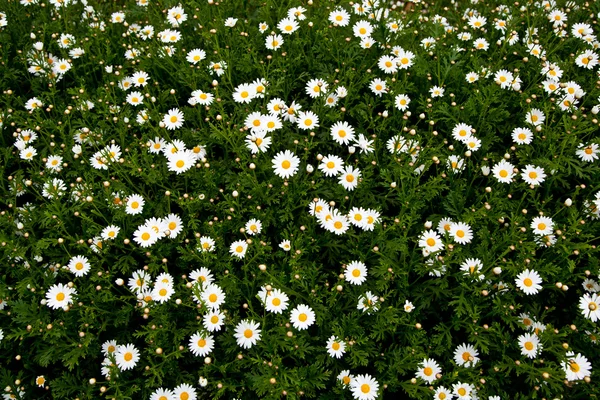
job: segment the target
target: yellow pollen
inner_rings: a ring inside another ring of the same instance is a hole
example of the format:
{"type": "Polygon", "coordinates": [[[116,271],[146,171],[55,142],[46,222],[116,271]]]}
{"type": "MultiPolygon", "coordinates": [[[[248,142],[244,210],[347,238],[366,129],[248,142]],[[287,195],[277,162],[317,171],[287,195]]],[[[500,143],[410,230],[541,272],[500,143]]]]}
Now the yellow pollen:
{"type": "Polygon", "coordinates": [[[290,161],[286,160],[284,160],[281,164],[282,168],[287,169],[288,169],[292,166],[291,165],[290,161]]]}
{"type": "Polygon", "coordinates": [[[305,125],[308,126],[312,125],[313,121],[310,119],[306,119],[304,122],[305,125]]]}
{"type": "Polygon", "coordinates": [[[126,361],[131,361],[133,357],[132,353],[129,352],[124,355],[125,362],[126,361]]]}
{"type": "Polygon", "coordinates": [[[370,391],[370,387],[367,383],[361,385],[361,392],[365,393],[369,393],[370,391]]]}
{"type": "Polygon", "coordinates": [[[462,359],[465,361],[469,361],[471,356],[469,352],[464,352],[462,355],[462,359]]]}
{"type": "Polygon", "coordinates": [[[213,315],[210,320],[212,324],[213,323],[214,324],[218,323],[219,319],[218,316],[214,315],[213,315]]]}
{"type": "Polygon", "coordinates": [[[332,349],[336,351],[340,349],[340,344],[336,342],[335,341],[332,345],[332,349]]]}
{"type": "Polygon", "coordinates": [[[428,238],[426,242],[428,246],[434,246],[436,242],[435,239],[431,238],[428,238]]]}
{"type": "Polygon", "coordinates": [[[341,229],[343,225],[340,221],[337,221],[334,223],[334,227],[337,229],[341,229]]]}
{"type": "Polygon", "coordinates": [[[360,271],[359,269],[355,269],[352,271],[352,275],[355,277],[359,277],[360,275],[360,271]]]}
{"type": "Polygon", "coordinates": [[[244,332],[244,336],[247,338],[251,338],[253,335],[253,334],[252,330],[248,329],[247,328],[244,332]]]}
{"type": "Polygon", "coordinates": [[[425,367],[423,370],[424,375],[429,376],[431,376],[433,372],[433,371],[431,367],[425,367]]]}
{"type": "Polygon", "coordinates": [[[160,288],[159,294],[162,298],[163,297],[167,295],[167,290],[164,288],[162,288],[161,290],[160,288]]]}
{"type": "Polygon", "coordinates": [[[177,116],[171,116],[170,121],[172,123],[178,122],[176,121],[178,120],[177,116]]]}
{"type": "Polygon", "coordinates": [[[524,285],[528,287],[531,287],[533,285],[533,281],[529,278],[525,278],[523,281],[524,285]]]}
{"type": "Polygon", "coordinates": [[[459,388],[457,392],[460,396],[462,396],[466,395],[466,389],[462,388],[459,388]]]}
{"type": "Polygon", "coordinates": [[[350,183],[354,181],[354,176],[352,175],[347,175],[345,179],[346,179],[346,181],[350,183]]]}
{"type": "Polygon", "coordinates": [[[501,170],[499,173],[499,174],[502,178],[506,178],[508,176],[508,172],[505,170],[501,170]]]}
{"type": "Polygon", "coordinates": [[[529,173],[529,177],[532,179],[538,178],[537,177],[537,173],[534,171],[533,171],[529,173]]]}
{"type": "Polygon", "coordinates": [[[235,250],[236,250],[237,253],[241,253],[243,251],[243,247],[241,246],[237,246],[235,250]]]}
{"type": "Polygon", "coordinates": [[[272,300],[272,304],[275,306],[279,306],[281,304],[281,300],[279,298],[275,298],[272,300]]]}
{"type": "Polygon", "coordinates": [[[145,241],[149,240],[150,238],[150,234],[146,232],[145,232],[141,235],[141,239],[145,241]]]}
{"type": "Polygon", "coordinates": [[[205,339],[199,339],[197,343],[198,347],[203,347],[207,344],[206,343],[205,339]]]}
{"type": "Polygon", "coordinates": [[[242,98],[247,98],[249,95],[250,94],[246,91],[245,91],[240,94],[242,98]]]}
{"type": "Polygon", "coordinates": [[[63,301],[65,298],[65,294],[62,292],[61,292],[56,295],[56,300],[59,301],[63,301]]]}
{"type": "Polygon", "coordinates": [[[532,342],[526,342],[524,345],[525,349],[530,351],[533,350],[534,346],[532,342]]]}
{"type": "Polygon", "coordinates": [[[84,266],[83,263],[79,262],[77,264],[76,262],[75,269],[79,270],[83,269],[84,266]]]}
{"type": "Polygon", "coordinates": [[[335,163],[331,161],[329,161],[329,163],[328,161],[326,165],[327,167],[327,168],[331,169],[335,167],[335,163]]]}
{"type": "Polygon", "coordinates": [[[176,163],[176,165],[178,168],[182,168],[185,164],[186,163],[182,160],[178,160],[176,163]]]}

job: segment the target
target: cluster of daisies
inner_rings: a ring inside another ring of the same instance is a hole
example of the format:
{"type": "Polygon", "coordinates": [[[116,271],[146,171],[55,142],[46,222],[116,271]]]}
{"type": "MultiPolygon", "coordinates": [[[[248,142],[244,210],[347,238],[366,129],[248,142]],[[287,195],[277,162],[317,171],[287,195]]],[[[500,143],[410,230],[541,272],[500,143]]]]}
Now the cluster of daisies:
{"type": "Polygon", "coordinates": [[[365,209],[361,207],[354,207],[345,215],[335,207],[335,202],[328,203],[324,200],[316,197],[309,205],[309,214],[316,218],[322,228],[337,235],[341,235],[347,232],[351,225],[364,231],[373,231],[375,227],[380,221],[381,214],[376,210],[372,209],[365,209]]]}

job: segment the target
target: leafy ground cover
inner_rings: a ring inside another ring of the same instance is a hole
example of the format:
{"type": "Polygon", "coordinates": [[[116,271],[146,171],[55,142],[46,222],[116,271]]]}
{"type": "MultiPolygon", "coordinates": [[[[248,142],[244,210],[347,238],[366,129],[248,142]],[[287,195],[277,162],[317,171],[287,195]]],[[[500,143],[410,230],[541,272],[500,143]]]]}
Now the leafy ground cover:
{"type": "Polygon", "coordinates": [[[0,163],[2,182],[0,189],[0,384],[5,399],[142,399],[163,400],[288,398],[353,399],[591,399],[600,395],[597,379],[599,299],[600,172],[598,23],[600,3],[579,1],[362,2],[281,0],[167,1],[6,0],[0,3],[0,163]]]}

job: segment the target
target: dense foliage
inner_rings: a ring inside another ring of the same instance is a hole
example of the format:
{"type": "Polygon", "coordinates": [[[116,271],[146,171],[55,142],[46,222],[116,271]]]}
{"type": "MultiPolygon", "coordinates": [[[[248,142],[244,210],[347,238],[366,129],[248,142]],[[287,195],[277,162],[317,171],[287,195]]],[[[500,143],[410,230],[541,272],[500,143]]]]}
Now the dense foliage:
{"type": "Polygon", "coordinates": [[[0,255],[0,385],[5,399],[156,399],[356,398],[472,399],[597,398],[599,296],[600,172],[598,25],[600,2],[564,1],[409,3],[281,0],[167,1],[5,0],[0,3],[0,255]]]}

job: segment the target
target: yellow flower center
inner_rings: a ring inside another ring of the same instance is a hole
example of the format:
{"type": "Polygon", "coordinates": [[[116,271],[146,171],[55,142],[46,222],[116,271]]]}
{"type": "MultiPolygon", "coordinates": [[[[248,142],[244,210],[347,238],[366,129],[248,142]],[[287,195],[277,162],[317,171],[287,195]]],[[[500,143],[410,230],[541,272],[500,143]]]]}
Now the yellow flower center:
{"type": "Polygon", "coordinates": [[[341,229],[343,225],[340,221],[337,221],[334,223],[334,227],[337,229],[341,229]]]}
{"type": "Polygon", "coordinates": [[[370,387],[367,383],[361,385],[361,392],[365,393],[369,393],[370,391],[370,387]]]}
{"type": "Polygon", "coordinates": [[[248,329],[247,328],[244,332],[244,336],[247,338],[251,338],[253,335],[253,334],[252,330],[248,329]]]}
{"type": "Polygon", "coordinates": [[[287,169],[291,167],[291,165],[290,161],[286,160],[284,160],[281,164],[282,168],[287,169]]]}
{"type": "Polygon", "coordinates": [[[499,173],[499,174],[502,178],[506,178],[508,176],[508,172],[505,170],[501,170],[499,173]]]}
{"type": "Polygon", "coordinates": [[[350,174],[346,176],[346,181],[350,183],[354,181],[354,176],[350,174]]]}
{"type": "Polygon", "coordinates": [[[146,232],[144,232],[141,236],[142,240],[146,241],[150,239],[150,234],[146,232]]]}
{"type": "Polygon", "coordinates": [[[237,253],[241,253],[243,251],[243,247],[241,246],[237,246],[235,250],[236,250],[237,253]]]}
{"type": "Polygon", "coordinates": [[[208,298],[210,302],[214,303],[215,302],[216,302],[218,298],[216,294],[212,293],[213,294],[210,294],[208,298]]]}
{"type": "Polygon", "coordinates": [[[524,345],[525,349],[530,351],[533,350],[534,346],[532,342],[526,342],[524,345]]]}
{"type": "Polygon", "coordinates": [[[212,324],[213,323],[214,324],[218,323],[219,319],[218,316],[214,315],[213,315],[210,320],[212,324]]]}
{"type": "Polygon", "coordinates": [[[56,295],[56,300],[59,301],[63,301],[65,298],[65,294],[62,292],[61,292],[56,295]]]}
{"type": "Polygon", "coordinates": [[[457,392],[460,396],[465,396],[466,394],[467,393],[465,388],[459,388],[457,392]]]}
{"type": "Polygon", "coordinates": [[[133,356],[134,355],[130,352],[127,352],[124,356],[124,360],[128,362],[132,360],[133,356]]]}
{"type": "Polygon", "coordinates": [[[301,313],[298,317],[299,321],[304,322],[306,321],[308,317],[305,313],[301,313]]]}
{"type": "Polygon", "coordinates": [[[523,281],[524,285],[528,287],[531,287],[533,285],[533,281],[529,278],[525,278],[523,281]]]}
{"type": "Polygon", "coordinates": [[[279,298],[275,298],[272,300],[272,304],[275,306],[279,306],[281,304],[281,300],[279,298]]]}
{"type": "Polygon", "coordinates": [[[352,271],[352,275],[355,277],[359,277],[360,275],[360,271],[359,269],[355,269],[352,271]]]}
{"type": "Polygon", "coordinates": [[[167,290],[164,288],[162,288],[161,290],[160,288],[159,294],[162,298],[163,297],[167,295],[167,290]]]}
{"type": "Polygon", "coordinates": [[[436,243],[435,239],[432,238],[428,238],[426,242],[428,246],[432,246],[431,247],[435,245],[436,243]]]}
{"type": "Polygon", "coordinates": [[[423,370],[424,375],[429,376],[431,376],[433,372],[433,371],[431,367],[425,367],[423,370]]]}
{"type": "Polygon", "coordinates": [[[332,345],[332,349],[336,351],[340,349],[340,344],[336,342],[335,341],[332,345]]]}
{"type": "Polygon", "coordinates": [[[182,168],[185,164],[186,163],[182,160],[178,160],[176,163],[177,168],[182,168]]]}
{"type": "Polygon", "coordinates": [[[207,344],[206,343],[205,339],[199,339],[197,343],[198,347],[203,347],[207,344]]]}

